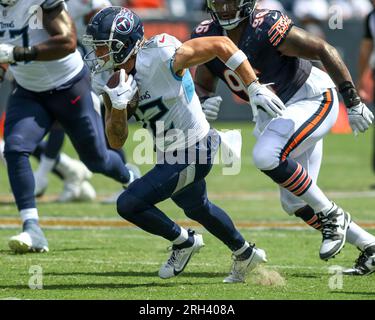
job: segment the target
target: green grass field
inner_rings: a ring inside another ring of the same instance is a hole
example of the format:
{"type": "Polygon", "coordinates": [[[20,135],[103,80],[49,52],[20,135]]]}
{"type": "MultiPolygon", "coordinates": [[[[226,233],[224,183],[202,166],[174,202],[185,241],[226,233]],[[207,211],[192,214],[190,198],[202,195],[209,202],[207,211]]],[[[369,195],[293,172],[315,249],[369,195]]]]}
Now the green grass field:
{"type": "MultiPolygon", "coordinates": [[[[50,244],[50,253],[44,254],[13,255],[7,248],[7,239],[21,229],[5,222],[18,217],[16,208],[9,194],[9,186],[4,167],[0,168],[0,299],[18,298],[23,299],[309,299],[375,299],[374,275],[367,277],[343,277],[342,288],[329,288],[334,279],[329,268],[336,265],[349,268],[358,256],[358,251],[348,243],[340,255],[329,262],[320,261],[318,254],[321,241],[321,234],[307,228],[295,218],[287,216],[282,210],[278,199],[277,186],[253,167],[250,152],[255,141],[248,124],[222,124],[218,127],[241,129],[244,143],[241,174],[233,177],[221,175],[221,167],[215,166],[208,179],[208,186],[211,199],[226,210],[238,225],[246,238],[267,251],[269,261],[263,269],[250,274],[246,284],[227,285],[221,282],[230,269],[231,259],[229,250],[202,228],[195,228],[203,233],[206,245],[191,261],[183,274],[167,281],[159,279],[157,275],[159,267],[169,255],[166,249],[170,243],[135,228],[115,225],[120,221],[114,206],[91,203],[56,204],[48,200],[56,196],[62,190],[62,183],[52,176],[45,199],[39,202],[40,217],[57,225],[44,228],[50,244]],[[43,290],[31,290],[28,285],[30,277],[29,271],[31,266],[40,266],[43,271],[43,290]],[[271,284],[264,280],[265,269],[269,273],[276,271],[285,279],[285,283],[271,284]],[[65,226],[64,221],[83,222],[83,226],[65,226]],[[99,226],[89,226],[92,220],[99,221],[99,226]],[[301,228],[285,228],[290,224],[301,228]],[[114,227],[108,227],[107,223],[114,223],[114,227]]],[[[375,226],[375,193],[369,188],[375,182],[370,163],[372,148],[372,131],[357,138],[350,135],[330,135],[325,139],[324,156],[319,185],[339,204],[352,213],[355,220],[370,227],[375,226]]],[[[103,197],[119,190],[118,184],[100,175],[94,175],[92,182],[99,196],[103,197]]],[[[168,215],[186,224],[190,223],[180,210],[169,200],[159,205],[168,215]]],[[[67,154],[76,155],[67,141],[64,148],[67,154]]],[[[128,156],[131,160],[134,143],[127,144],[128,156]]],[[[146,172],[151,166],[143,166],[142,173],[146,172]]]]}

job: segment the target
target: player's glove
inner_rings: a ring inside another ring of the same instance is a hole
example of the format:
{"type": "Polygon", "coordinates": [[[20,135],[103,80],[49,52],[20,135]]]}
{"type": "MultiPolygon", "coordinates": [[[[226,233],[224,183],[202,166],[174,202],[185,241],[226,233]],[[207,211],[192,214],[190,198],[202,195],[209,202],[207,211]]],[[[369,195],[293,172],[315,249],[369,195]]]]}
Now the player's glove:
{"type": "Polygon", "coordinates": [[[206,98],[202,104],[202,109],[204,113],[207,120],[209,121],[213,121],[217,120],[220,109],[220,106],[223,100],[220,96],[214,96],[216,97],[206,98]]]}
{"type": "Polygon", "coordinates": [[[346,81],[339,86],[339,90],[344,100],[344,102],[348,110],[349,123],[355,135],[359,132],[365,132],[370,126],[374,120],[374,116],[372,112],[368,108],[361,100],[352,82],[346,81]]]}
{"type": "Polygon", "coordinates": [[[5,44],[0,44],[0,63],[6,64],[10,63],[9,64],[15,63],[14,54],[14,47],[13,45],[5,44]]]}
{"type": "Polygon", "coordinates": [[[262,109],[272,117],[275,118],[278,116],[281,116],[286,108],[284,104],[277,95],[267,88],[267,85],[263,85],[255,81],[248,87],[248,93],[250,102],[253,112],[255,119],[258,113],[257,108],[262,109]]]}
{"type": "Polygon", "coordinates": [[[125,81],[126,74],[124,69],[120,69],[119,84],[114,88],[110,88],[106,85],[104,88],[104,90],[110,98],[112,105],[112,107],[118,110],[125,110],[132,99],[137,92],[138,89],[137,84],[132,75],[129,75],[127,80],[125,81]]]}
{"type": "Polygon", "coordinates": [[[374,120],[374,116],[372,112],[370,110],[364,103],[360,102],[361,103],[356,106],[351,107],[348,111],[349,122],[354,134],[358,134],[358,131],[363,133],[364,132],[368,129],[373,122],[374,120]]]}

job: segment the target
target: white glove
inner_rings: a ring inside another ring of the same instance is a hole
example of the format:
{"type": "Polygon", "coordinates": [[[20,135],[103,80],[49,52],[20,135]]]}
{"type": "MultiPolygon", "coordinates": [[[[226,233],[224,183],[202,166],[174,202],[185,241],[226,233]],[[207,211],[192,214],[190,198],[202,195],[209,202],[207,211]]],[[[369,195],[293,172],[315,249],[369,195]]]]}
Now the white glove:
{"type": "Polygon", "coordinates": [[[15,46],[7,44],[0,44],[0,63],[9,64],[15,63],[13,51],[15,46]]]}
{"type": "Polygon", "coordinates": [[[207,120],[210,121],[214,121],[218,118],[218,114],[220,110],[220,106],[223,100],[220,96],[214,96],[216,97],[212,97],[205,100],[202,105],[202,109],[204,113],[207,120]]]}
{"type": "Polygon", "coordinates": [[[119,84],[114,88],[110,88],[106,85],[103,90],[108,94],[112,104],[112,107],[118,110],[126,110],[127,106],[137,92],[138,89],[137,84],[132,75],[129,75],[127,81],[125,81],[125,69],[120,69],[119,84]]]}
{"type": "Polygon", "coordinates": [[[374,118],[373,114],[365,104],[361,102],[361,103],[356,106],[350,108],[348,111],[349,122],[354,134],[357,134],[359,130],[359,132],[365,132],[373,122],[374,118]]]}
{"type": "Polygon", "coordinates": [[[251,107],[252,107],[254,118],[256,118],[258,114],[257,108],[261,108],[271,116],[271,117],[275,118],[282,115],[282,113],[286,108],[284,104],[277,95],[267,88],[267,85],[263,85],[257,82],[253,82],[248,88],[248,93],[251,107]]]}

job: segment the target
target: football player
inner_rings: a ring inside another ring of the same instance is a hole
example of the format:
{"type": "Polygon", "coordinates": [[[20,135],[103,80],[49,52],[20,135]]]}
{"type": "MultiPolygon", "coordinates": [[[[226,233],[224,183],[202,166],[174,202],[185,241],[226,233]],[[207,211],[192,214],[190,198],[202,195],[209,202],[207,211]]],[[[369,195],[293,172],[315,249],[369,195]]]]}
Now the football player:
{"type": "MultiPolygon", "coordinates": [[[[35,183],[35,193],[37,197],[43,195],[47,188],[48,182],[48,173],[52,171],[58,176],[64,179],[64,188],[58,199],[59,202],[82,201],[94,200],[96,192],[86,179],[93,176],[81,162],[69,158],[64,154],[59,154],[63,144],[65,134],[63,129],[59,125],[55,125],[51,130],[47,141],[43,141],[37,148],[33,154],[39,157],[40,163],[37,169],[34,173],[35,183]]],[[[78,43],[78,49],[83,57],[87,53],[85,47],[79,42],[85,32],[87,24],[92,16],[102,9],[111,5],[110,1],[106,0],[96,0],[92,1],[76,0],[67,0],[67,10],[75,25],[77,33],[78,43]]],[[[102,101],[99,97],[100,93],[99,88],[105,83],[109,76],[105,73],[101,73],[92,79],[93,90],[92,95],[95,109],[104,114],[104,107],[102,101]]],[[[133,176],[132,181],[140,176],[140,172],[137,167],[127,162],[126,167],[129,170],[129,174],[133,176]]],[[[119,194],[117,193],[102,202],[111,203],[115,202],[119,194]]],[[[120,150],[113,150],[118,153],[126,164],[124,152],[121,148],[120,150]]]]}
{"type": "Polygon", "coordinates": [[[11,238],[9,244],[11,250],[22,253],[30,251],[43,252],[48,251],[48,243],[39,225],[39,218],[34,195],[34,179],[29,160],[29,156],[57,120],[70,138],[80,157],[90,171],[101,173],[125,185],[129,183],[131,177],[120,156],[106,147],[103,127],[100,115],[94,110],[91,90],[89,70],[85,67],[81,56],[76,48],[77,43],[74,25],[66,10],[62,0],[0,0],[0,13],[2,24],[0,35],[0,64],[8,64],[16,82],[16,87],[9,98],[4,135],[5,147],[4,154],[7,161],[7,170],[11,186],[23,224],[23,232],[11,238]]]}
{"type": "Polygon", "coordinates": [[[204,245],[202,236],[186,230],[175,223],[163,212],[156,207],[157,203],[170,198],[182,209],[188,217],[198,222],[230,248],[235,256],[230,275],[223,281],[228,282],[243,282],[247,271],[266,260],[265,252],[248,243],[236,229],[229,216],[221,209],[208,200],[205,179],[211,168],[220,140],[217,132],[210,127],[202,111],[200,102],[195,92],[193,80],[188,68],[210,60],[217,57],[239,76],[247,87],[252,101],[269,110],[280,114],[285,107],[278,97],[257,82],[256,77],[245,55],[226,37],[218,37],[192,40],[182,44],[175,38],[167,34],[157,35],[146,42],[142,23],[139,17],[130,10],[120,7],[111,7],[102,10],[94,16],[87,29],[87,34],[84,38],[84,44],[91,45],[96,53],[96,71],[120,69],[119,83],[111,88],[104,86],[106,110],[106,133],[111,146],[117,148],[122,147],[128,136],[128,128],[127,121],[129,104],[139,91],[139,104],[135,111],[135,116],[148,129],[155,139],[155,147],[159,160],[153,169],[130,185],[117,200],[117,210],[120,216],[149,233],[160,236],[172,242],[172,252],[166,263],[160,268],[159,275],[162,279],[174,277],[183,271],[192,255],[204,245]],[[125,72],[130,75],[126,81],[125,72]]]}
{"type": "MultiPolygon", "coordinates": [[[[349,213],[330,201],[317,185],[317,181],[322,158],[322,140],[334,124],[338,115],[339,100],[335,88],[340,92],[348,109],[350,125],[355,133],[366,131],[373,121],[374,116],[358,95],[349,72],[336,49],[324,41],[295,26],[290,18],[279,11],[256,9],[256,0],[207,0],[207,6],[213,20],[202,22],[194,31],[192,38],[227,35],[248,57],[262,83],[268,83],[285,104],[287,108],[281,116],[267,111],[250,101],[256,123],[254,134],[258,140],[252,153],[255,166],[280,185],[281,203],[287,213],[302,218],[306,223],[322,232],[322,244],[320,250],[320,258],[326,260],[332,258],[340,252],[346,240],[362,251],[354,269],[347,271],[353,274],[368,274],[375,271],[375,238],[352,221],[349,213]],[[309,60],[320,60],[326,69],[327,73],[313,67],[309,60]]],[[[234,93],[249,102],[248,92],[236,74],[217,58],[197,68],[195,83],[200,96],[210,99],[210,104],[203,103],[204,110],[208,108],[213,112],[218,109],[219,101],[214,95],[218,78],[222,79],[234,93]],[[211,107],[216,99],[216,109],[211,107]]]]}

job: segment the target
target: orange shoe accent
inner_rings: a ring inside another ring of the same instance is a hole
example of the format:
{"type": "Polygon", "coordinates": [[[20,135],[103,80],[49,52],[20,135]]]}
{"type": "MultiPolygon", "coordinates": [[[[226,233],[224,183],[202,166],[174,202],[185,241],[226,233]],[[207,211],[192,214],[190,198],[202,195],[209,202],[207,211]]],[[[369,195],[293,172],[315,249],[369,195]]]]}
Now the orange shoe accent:
{"type": "Polygon", "coordinates": [[[331,132],[335,134],[351,134],[352,132],[349,122],[346,108],[344,104],[342,103],[340,103],[339,112],[339,114],[336,122],[334,126],[332,127],[331,132]]]}

